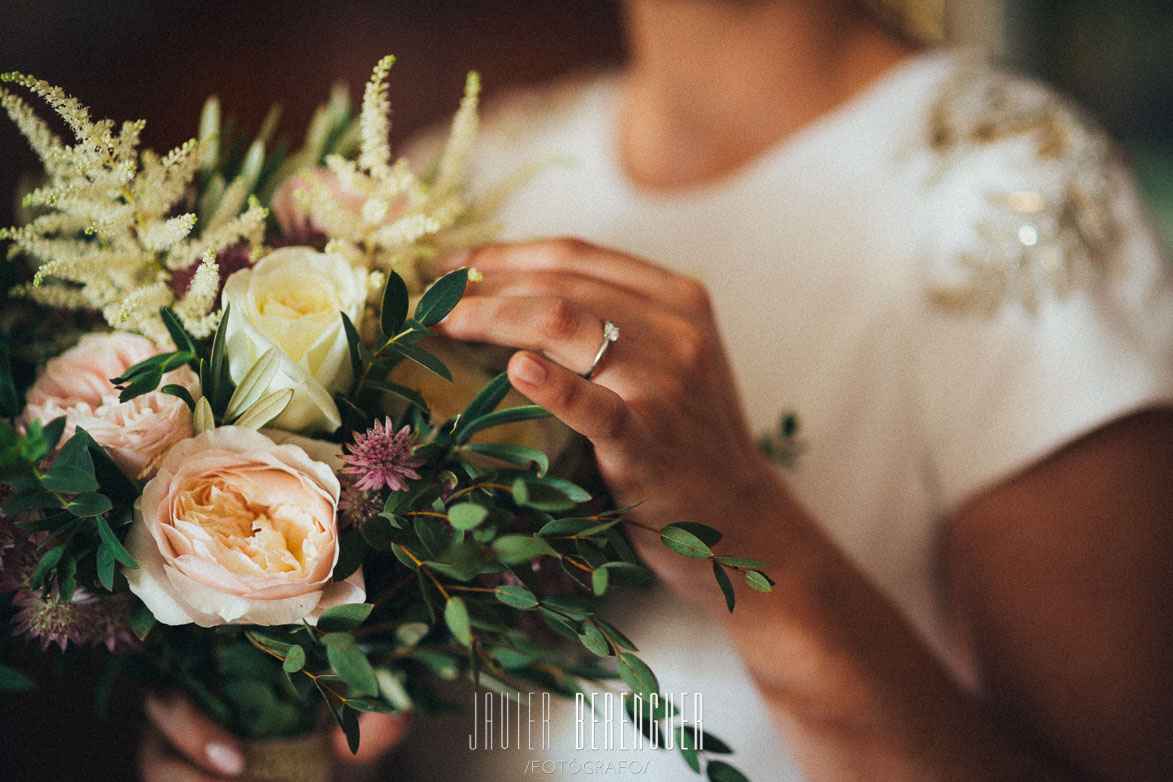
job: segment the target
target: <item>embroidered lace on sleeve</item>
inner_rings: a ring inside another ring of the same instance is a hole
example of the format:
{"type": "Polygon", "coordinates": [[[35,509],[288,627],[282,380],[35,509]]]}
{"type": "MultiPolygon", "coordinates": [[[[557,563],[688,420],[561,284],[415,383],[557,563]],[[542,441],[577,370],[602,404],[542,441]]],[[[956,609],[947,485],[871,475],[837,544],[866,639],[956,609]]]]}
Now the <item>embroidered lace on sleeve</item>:
{"type": "Polygon", "coordinates": [[[957,251],[956,259],[964,270],[958,281],[934,284],[930,292],[936,304],[952,310],[990,314],[1015,301],[1030,314],[1036,314],[1044,297],[1065,298],[1074,287],[1102,276],[1110,270],[1119,242],[1116,187],[1110,174],[1114,151],[1106,136],[1046,87],[976,64],[961,68],[944,86],[928,117],[927,140],[935,159],[935,179],[945,178],[992,150],[1006,148],[1013,157],[1007,163],[1020,169],[1004,188],[990,187],[983,192],[984,204],[975,217],[973,240],[957,251]]]}

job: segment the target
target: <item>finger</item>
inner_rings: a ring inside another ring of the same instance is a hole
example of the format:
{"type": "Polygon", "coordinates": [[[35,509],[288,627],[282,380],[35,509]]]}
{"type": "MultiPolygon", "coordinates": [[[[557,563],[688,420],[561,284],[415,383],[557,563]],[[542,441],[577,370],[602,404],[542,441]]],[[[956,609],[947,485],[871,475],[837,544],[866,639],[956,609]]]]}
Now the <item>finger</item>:
{"type": "MultiPolygon", "coordinates": [[[[634,317],[643,317],[651,305],[655,306],[646,296],[614,284],[576,273],[544,271],[496,271],[486,276],[467,292],[466,296],[553,297],[563,298],[576,303],[595,313],[613,318],[619,316],[626,322],[634,317]]],[[[660,303],[674,311],[679,311],[677,305],[660,303]]]]}
{"type": "Polygon", "coordinates": [[[139,771],[142,782],[222,782],[223,777],[210,775],[197,768],[175,754],[168,743],[157,729],[150,727],[145,733],[139,759],[139,771]]]}
{"type": "Polygon", "coordinates": [[[351,753],[344,733],[336,727],[331,736],[331,745],[333,753],[344,765],[364,765],[372,763],[401,743],[408,733],[410,717],[404,714],[386,714],[364,713],[359,716],[360,743],[357,754],[351,753]]]}
{"type": "Polygon", "coordinates": [[[587,373],[603,339],[603,321],[599,316],[564,299],[552,297],[508,297],[474,296],[461,301],[436,330],[448,337],[465,341],[483,342],[541,352],[550,359],[579,374],[587,373]]]}
{"type": "Polygon", "coordinates": [[[612,250],[595,246],[580,240],[561,238],[518,243],[502,243],[485,246],[471,251],[468,255],[450,259],[447,264],[468,265],[485,274],[503,271],[552,271],[574,273],[594,278],[658,301],[696,304],[693,300],[700,289],[696,282],[652,263],[612,250]]]}
{"type": "Polygon", "coordinates": [[[598,445],[617,444],[629,434],[631,418],[630,408],[615,392],[596,382],[588,381],[534,353],[522,351],[511,357],[507,369],[513,387],[536,404],[544,407],[570,427],[598,445]]]}
{"type": "Polygon", "coordinates": [[[145,708],[148,718],[180,755],[199,768],[222,775],[235,776],[243,771],[245,761],[242,749],[234,736],[202,713],[186,698],[179,696],[164,698],[152,695],[147,698],[145,708]]]}

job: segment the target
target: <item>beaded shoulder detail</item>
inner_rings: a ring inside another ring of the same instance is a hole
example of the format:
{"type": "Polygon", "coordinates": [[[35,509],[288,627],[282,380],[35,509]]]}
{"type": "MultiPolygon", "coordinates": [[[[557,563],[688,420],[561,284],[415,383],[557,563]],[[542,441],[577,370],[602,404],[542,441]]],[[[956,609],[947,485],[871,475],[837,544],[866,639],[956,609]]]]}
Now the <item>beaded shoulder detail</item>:
{"type": "Polygon", "coordinates": [[[962,283],[934,286],[930,293],[937,304],[951,310],[991,314],[1015,302],[1033,316],[1045,297],[1065,298],[1080,280],[1105,274],[1117,249],[1119,232],[1114,209],[1117,194],[1109,173],[1114,151],[1106,135],[1045,86],[977,64],[963,66],[947,80],[930,112],[927,125],[927,143],[936,160],[937,176],[944,176],[965,156],[996,144],[1022,142],[1029,153],[1021,164],[1030,174],[1015,187],[985,192],[987,207],[976,219],[977,242],[959,253],[958,260],[966,270],[962,283]]]}

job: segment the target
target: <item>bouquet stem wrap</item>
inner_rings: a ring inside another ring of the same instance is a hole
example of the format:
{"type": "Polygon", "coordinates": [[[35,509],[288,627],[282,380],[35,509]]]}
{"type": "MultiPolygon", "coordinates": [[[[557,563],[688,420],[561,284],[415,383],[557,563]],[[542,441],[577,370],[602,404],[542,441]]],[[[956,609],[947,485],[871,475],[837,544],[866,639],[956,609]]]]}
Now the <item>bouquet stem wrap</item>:
{"type": "Polygon", "coordinates": [[[243,777],[258,782],[330,782],[330,750],[325,729],[314,733],[292,738],[266,739],[256,739],[245,742],[244,746],[246,763],[243,777]]]}

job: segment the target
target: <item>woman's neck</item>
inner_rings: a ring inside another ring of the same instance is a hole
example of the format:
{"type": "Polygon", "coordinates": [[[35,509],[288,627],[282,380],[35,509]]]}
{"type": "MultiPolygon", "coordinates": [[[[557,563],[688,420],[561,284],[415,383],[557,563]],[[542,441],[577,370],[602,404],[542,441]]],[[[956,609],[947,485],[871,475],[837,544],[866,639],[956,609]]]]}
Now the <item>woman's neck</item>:
{"type": "Polygon", "coordinates": [[[631,55],[623,89],[619,135],[624,167],[633,181],[650,189],[672,189],[701,184],[733,171],[863,89],[914,51],[914,47],[879,27],[852,3],[832,0],[629,0],[626,6],[631,55]]]}

